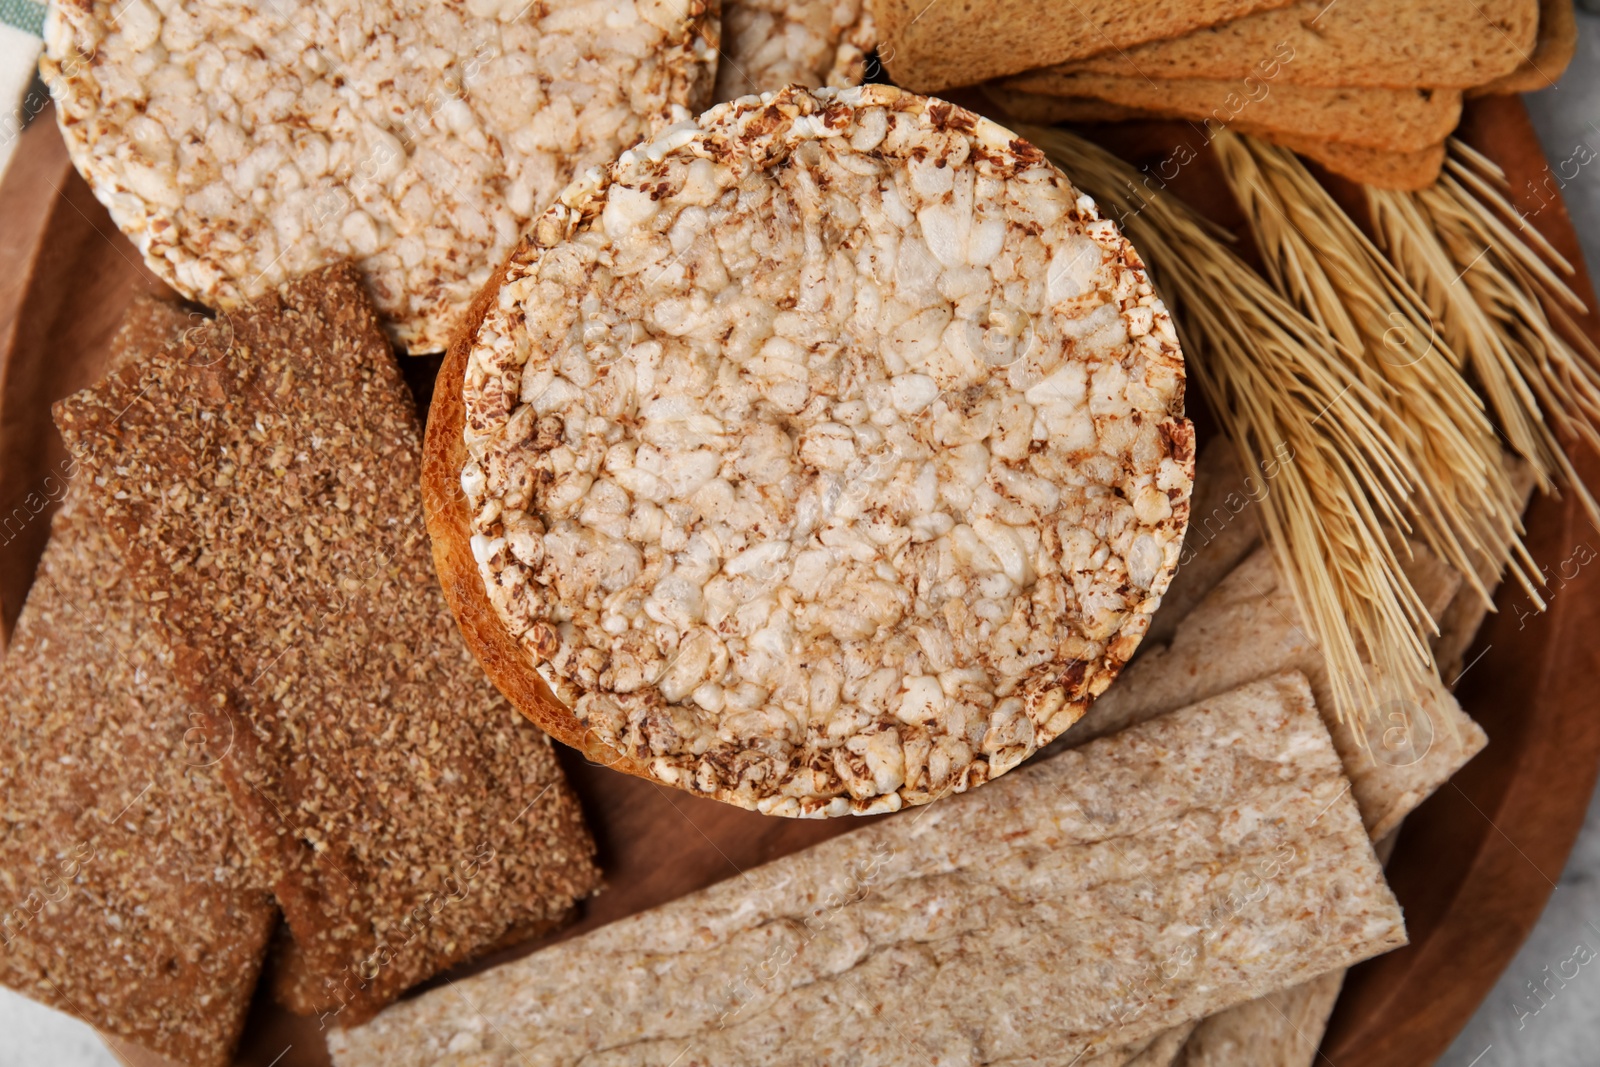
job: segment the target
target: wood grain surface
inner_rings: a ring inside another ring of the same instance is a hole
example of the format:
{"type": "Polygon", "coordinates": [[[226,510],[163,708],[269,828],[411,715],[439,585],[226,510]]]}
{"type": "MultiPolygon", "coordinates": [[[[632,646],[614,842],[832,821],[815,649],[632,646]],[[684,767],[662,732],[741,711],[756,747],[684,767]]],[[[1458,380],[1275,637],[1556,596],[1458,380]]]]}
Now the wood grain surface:
{"type": "MultiPolygon", "coordinates": [[[[1579,830],[1600,763],[1600,696],[1592,680],[1600,667],[1600,566],[1573,567],[1574,552],[1600,541],[1571,500],[1539,499],[1528,517],[1529,547],[1558,585],[1548,614],[1531,617],[1519,591],[1501,589],[1498,613],[1481,634],[1458,690],[1463,704],[1491,735],[1490,747],[1406,822],[1389,874],[1406,912],[1412,944],[1352,971],[1319,1059],[1346,1067],[1410,1067],[1431,1062],[1448,1046],[1537,920],[1579,830]]],[[[131,295],[156,283],[70,166],[48,114],[27,130],[0,192],[0,635],[9,635],[43,546],[65,454],[48,415],[51,402],[95,380],[104,365],[104,345],[131,295]]],[[[802,821],[772,819],[608,771],[567,749],[561,753],[597,835],[608,885],[567,932],[484,959],[449,976],[470,973],[692,891],[862,824],[854,820],[802,821]]],[[[1528,210],[1539,206],[1529,187],[1543,176],[1544,159],[1519,100],[1493,97],[1470,105],[1463,135],[1507,168],[1513,191],[1528,191],[1528,210]]],[[[255,1067],[308,1067],[329,1062],[316,1019],[295,1018],[258,995],[238,1063],[255,1067]]],[[[1136,162],[1159,165],[1181,144],[1202,145],[1204,132],[1177,122],[1090,128],[1088,133],[1136,162]]],[[[1170,187],[1215,220],[1248,238],[1239,212],[1203,149],[1175,172],[1170,187]]],[[[1579,262],[1577,243],[1563,209],[1554,204],[1530,218],[1564,254],[1579,262]]],[[[406,368],[424,412],[437,361],[408,360],[406,368]]],[[[141,1067],[161,1062],[118,1042],[118,1054],[141,1067]]],[[[1600,463],[1582,455],[1579,470],[1600,486],[1600,463]]],[[[1349,187],[1329,182],[1346,203],[1357,203],[1349,187]]],[[[1600,319],[1591,313],[1584,325],[1600,338],[1600,319]]]]}

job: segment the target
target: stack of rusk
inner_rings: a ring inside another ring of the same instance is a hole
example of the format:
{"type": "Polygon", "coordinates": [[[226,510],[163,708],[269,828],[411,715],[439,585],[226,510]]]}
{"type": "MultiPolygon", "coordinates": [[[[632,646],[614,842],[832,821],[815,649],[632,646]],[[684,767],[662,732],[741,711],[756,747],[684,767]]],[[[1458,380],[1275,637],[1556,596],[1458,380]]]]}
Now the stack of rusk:
{"type": "Polygon", "coordinates": [[[1554,83],[1573,55],[1577,33],[1571,0],[1302,0],[1257,2],[1250,13],[1195,29],[1192,18],[1174,18],[1170,33],[1162,34],[1152,19],[1135,26],[1110,18],[1052,46],[1004,63],[949,64],[934,56],[928,19],[897,19],[895,0],[881,0],[882,53],[897,82],[937,91],[980,80],[995,106],[1013,120],[1037,123],[1113,121],[1152,116],[1186,119],[1213,131],[1227,127],[1278,143],[1347,178],[1381,188],[1420,189],[1432,184],[1444,160],[1444,143],[1459,121],[1464,97],[1540,90],[1554,83]]]}

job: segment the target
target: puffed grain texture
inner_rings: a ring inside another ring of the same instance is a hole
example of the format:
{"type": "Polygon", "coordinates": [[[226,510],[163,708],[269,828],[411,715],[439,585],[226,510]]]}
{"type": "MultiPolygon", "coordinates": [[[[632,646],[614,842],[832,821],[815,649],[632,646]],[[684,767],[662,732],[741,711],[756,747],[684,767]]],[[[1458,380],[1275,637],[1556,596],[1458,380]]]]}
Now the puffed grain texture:
{"type": "Polygon", "coordinates": [[[57,104],[57,118],[74,163],[155,272],[190,299],[232,310],[297,275],[348,258],[356,261],[395,338],[414,352],[443,351],[476,293],[528,225],[583,168],[608,161],[657,127],[699,112],[710,100],[718,36],[717,0],[483,0],[465,5],[415,0],[327,0],[314,4],[160,0],[63,0],[50,5],[42,72],[57,104]]]}
{"type": "Polygon", "coordinates": [[[361,1018],[420,980],[497,942],[510,927],[558,917],[596,884],[591,843],[547,739],[514,714],[482,676],[453,626],[430,565],[419,496],[420,431],[413,406],[377,318],[354,270],[342,265],[317,272],[140,360],[57,406],[57,420],[176,656],[177,673],[217,736],[229,739],[222,770],[242,821],[272,866],[274,890],[300,949],[339,1023],[361,1018]]]}
{"type": "Polygon", "coordinates": [[[718,107],[572,187],[513,258],[473,338],[461,381],[467,457],[457,475],[471,511],[471,545],[492,609],[585,730],[667,783],[773,814],[811,816],[892,810],[996,778],[1067,726],[1132,653],[1176,563],[1192,473],[1192,430],[1182,415],[1183,366],[1173,326],[1127,240],[1032,147],[966,111],[882,85],[842,91],[791,89],[718,107]]]}
{"type": "MultiPolygon", "coordinates": [[[[1169,646],[1150,649],[1128,668],[1120,682],[1097,701],[1083,719],[1057,743],[1069,745],[1109,733],[1205,697],[1289,669],[1309,676],[1363,817],[1374,839],[1381,838],[1488,743],[1484,732],[1443,689],[1424,701],[1420,711],[1431,727],[1431,741],[1403,752],[1383,752],[1383,738],[1398,741],[1390,716],[1403,706],[1388,701],[1370,710],[1366,723],[1341,723],[1333,713],[1322,655],[1298,621],[1299,617],[1292,594],[1280,580],[1270,547],[1263,546],[1250,555],[1181,622],[1169,646]]],[[[1454,572],[1436,562],[1412,565],[1409,576],[1434,613],[1450,601],[1460,581],[1454,572]]],[[[1382,692],[1383,680],[1375,674],[1373,684],[1382,692]]]]}
{"type": "Polygon", "coordinates": [[[391,1008],[371,1023],[332,1035],[330,1046],[339,1067],[518,1064],[521,1049],[535,1049],[546,1065],[881,1064],[1060,1062],[1144,1040],[1176,1024],[1402,944],[1404,930],[1302,676],[1284,675],[1145,724],[916,813],[905,813],[756,869],[688,897],[391,1008]]]}
{"type": "Polygon", "coordinates": [[[0,796],[0,901],[3,905],[0,983],[79,1018],[117,1040],[128,1040],[195,1067],[230,1064],[277,914],[261,875],[247,863],[232,805],[216,765],[220,749],[173,676],[171,656],[147,621],[145,604],[124,572],[119,551],[74,483],[57,515],[0,678],[0,796]]]}
{"type": "Polygon", "coordinates": [[[779,90],[791,84],[815,89],[823,86],[848,87],[863,82],[868,57],[877,45],[876,30],[863,0],[725,0],[722,6],[722,54],[718,65],[714,99],[718,104],[747,95],[779,90]]]}

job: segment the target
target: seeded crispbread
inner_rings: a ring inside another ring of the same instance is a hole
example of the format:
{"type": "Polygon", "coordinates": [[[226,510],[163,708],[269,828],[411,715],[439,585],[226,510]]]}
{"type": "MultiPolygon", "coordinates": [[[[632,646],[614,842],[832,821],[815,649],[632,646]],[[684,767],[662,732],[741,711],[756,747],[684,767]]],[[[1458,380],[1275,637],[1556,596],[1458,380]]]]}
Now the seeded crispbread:
{"type": "MultiPolygon", "coordinates": [[[[1343,177],[1380,188],[1411,190],[1426,188],[1437,179],[1445,156],[1444,142],[1413,152],[1392,152],[1297,136],[1236,119],[1226,124],[1232,129],[1283,145],[1343,177]]],[[[1123,106],[1089,97],[1059,97],[990,87],[984,92],[1002,112],[1018,121],[1044,125],[1066,122],[1113,122],[1153,118],[1186,116],[1123,106]]]]}
{"type": "Polygon", "coordinates": [[[395,1005],[366,1025],[330,1035],[339,1067],[411,1067],[453,1057],[484,1067],[519,1064],[520,1050],[537,1048],[542,1064],[565,1067],[604,1049],[607,1064],[747,1065],[810,1063],[1061,1062],[1144,1041],[1192,1017],[1300,981],[1401,943],[1403,929],[1303,676],[1271,678],[1141,725],[913,814],[898,815],[499,968],[395,1005]]]}
{"type": "Polygon", "coordinates": [[[1181,3],[1128,3],[1121,0],[997,0],[982,5],[931,3],[927,0],[868,0],[867,7],[878,25],[881,57],[895,83],[923,93],[961,86],[1179,34],[1260,11],[1284,6],[1292,0],[1187,0],[1181,3]]]}
{"type": "Polygon", "coordinates": [[[0,781],[6,801],[0,824],[0,879],[5,907],[0,983],[76,1016],[107,1034],[113,1046],[122,1038],[197,1067],[230,1063],[277,913],[263,879],[251,868],[236,836],[236,818],[216,765],[219,738],[207,734],[174,677],[170,655],[145,620],[145,605],[124,573],[119,554],[75,482],[56,517],[0,679],[0,781]]]}
{"type": "Polygon", "coordinates": [[[791,84],[813,89],[825,86],[846,87],[859,84],[864,80],[867,57],[877,45],[876,28],[863,0],[727,0],[722,5],[722,51],[717,70],[714,100],[719,103],[747,95],[779,90],[791,84]]]}
{"type": "Polygon", "coordinates": [[[1298,0],[1295,4],[1120,51],[1110,51],[1057,68],[1063,72],[1125,75],[1156,79],[1240,80],[1272,69],[1276,83],[1327,87],[1472,88],[1513,72],[1533,48],[1540,22],[1539,0],[1354,0],[1298,0]]]}
{"type": "Polygon", "coordinates": [[[217,736],[231,739],[220,765],[242,823],[273,868],[274,890],[309,969],[341,1022],[359,1019],[417,982],[497,941],[510,927],[558,917],[596,884],[590,840],[546,738],[515,715],[484,678],[459,638],[432,573],[419,496],[420,438],[416,415],[375,312],[353,268],[338,266],[317,272],[130,365],[57,406],[57,422],[87,477],[176,657],[178,675],[217,736]]]}
{"type": "Polygon", "coordinates": [[[660,127],[690,118],[710,102],[719,27],[714,0],[439,4],[380,0],[333,0],[307,5],[218,0],[202,4],[59,0],[49,5],[41,67],[71,159],[156,274],[185,295],[214,307],[236,308],[290,278],[345,258],[356,260],[395,337],[414,352],[442,351],[474,296],[526,227],[574,176],[609,159],[660,127]]]}
{"type": "Polygon", "coordinates": [[[1536,44],[1516,69],[1499,78],[1470,90],[1469,96],[1502,95],[1539,91],[1553,86],[1565,71],[1575,54],[1577,43],[1577,24],[1572,0],[1541,0],[1539,10],[1539,24],[1536,44]]]}
{"type": "Polygon", "coordinates": [[[1459,90],[1422,88],[1402,89],[1298,86],[1255,77],[1242,81],[1210,81],[1199,79],[1154,80],[1120,75],[1066,74],[1044,70],[1004,80],[1002,87],[1030,93],[1102,99],[1114,104],[1241,128],[1247,131],[1275,131],[1306,140],[1321,140],[1392,152],[1414,152],[1442,142],[1454,129],[1460,117],[1462,95],[1459,90]]]}

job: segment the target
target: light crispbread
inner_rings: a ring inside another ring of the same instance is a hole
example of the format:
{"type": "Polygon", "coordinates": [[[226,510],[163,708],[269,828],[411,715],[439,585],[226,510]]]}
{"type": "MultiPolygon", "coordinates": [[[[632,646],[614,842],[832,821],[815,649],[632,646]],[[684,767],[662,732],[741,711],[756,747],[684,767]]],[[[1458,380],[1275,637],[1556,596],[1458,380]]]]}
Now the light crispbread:
{"type": "Polygon", "coordinates": [[[414,352],[442,351],[474,296],[531,221],[577,173],[608,160],[658,127],[691,117],[710,102],[718,25],[715,0],[634,0],[605,4],[558,0],[535,4],[440,4],[406,0],[335,0],[314,4],[263,4],[237,0],[191,5],[103,0],[62,0],[49,6],[41,71],[57,104],[57,119],[74,163],[158,276],[187,296],[213,307],[235,308],[297,275],[346,258],[355,259],[396,340],[414,352]]]}
{"type": "Polygon", "coordinates": [[[218,754],[173,675],[171,657],[145,619],[146,606],[124,573],[119,553],[75,481],[57,515],[0,678],[0,790],[6,799],[0,823],[1,983],[86,1021],[118,1043],[128,1040],[195,1067],[230,1064],[277,914],[260,873],[252,869],[236,830],[236,817],[214,761],[218,754]]]}
{"type": "Polygon", "coordinates": [[[929,93],[1067,61],[1104,51],[1175,35],[1256,12],[1284,6],[1291,0],[1186,0],[1180,3],[1130,3],[1108,0],[995,0],[984,5],[931,3],[926,0],[866,0],[879,31],[880,56],[895,82],[915,91],[929,93]]]}
{"type": "Polygon", "coordinates": [[[1318,1046],[1342,986],[1345,971],[1341,969],[1221,1012],[1202,1021],[1183,1045],[1181,1067],[1311,1067],[1317,1060],[1318,1046]]]}
{"type": "Polygon", "coordinates": [[[1488,83],[1471,89],[1468,96],[1501,95],[1539,91],[1554,86],[1575,56],[1578,35],[1573,0],[1540,0],[1537,43],[1516,69],[1488,83]]]}
{"type": "Polygon", "coordinates": [[[1195,1023],[1184,1023],[1158,1034],[1138,1055],[1127,1061],[1125,1067],[1169,1067],[1181,1051],[1184,1044],[1194,1028],[1195,1023]]]}
{"type": "Polygon", "coordinates": [[[1232,82],[1197,79],[1152,80],[1134,76],[1095,74],[1066,74],[1042,70],[1004,80],[1001,87],[1037,94],[1098,98],[1121,106],[1150,110],[1242,129],[1276,131],[1306,140],[1321,140],[1392,152],[1413,152],[1441,143],[1454,129],[1460,118],[1462,95],[1458,89],[1399,89],[1297,86],[1257,77],[1232,82]]]}
{"type": "Polygon", "coordinates": [[[864,81],[866,64],[877,43],[876,28],[863,0],[726,0],[722,5],[722,52],[717,69],[714,102],[723,103],[747,95],[779,90],[791,84],[808,88],[853,86],[864,81]]]}
{"type": "Polygon", "coordinates": [[[1208,1009],[1266,993],[1400,943],[1401,925],[1303,677],[1284,674],[1147,723],[914,814],[902,814],[483,974],[394,1006],[366,1025],[330,1035],[339,1067],[395,1067],[456,1062],[492,1067],[519,1063],[519,1049],[537,1047],[543,1064],[564,1067],[605,1049],[608,1064],[746,1065],[851,1062],[926,1064],[931,1054],[968,1063],[1054,1061],[1141,1042],[1208,1009]]]}
{"type": "Polygon", "coordinates": [[[1145,635],[1145,644],[1152,649],[1169,643],[1182,621],[1260,542],[1262,535],[1257,505],[1262,494],[1268,490],[1278,459],[1264,461],[1262,470],[1248,472],[1240,465],[1235,448],[1220,435],[1205,446],[1197,460],[1189,523],[1177,570],[1145,635]]]}
{"type": "Polygon", "coordinates": [[[1470,89],[1512,72],[1533,48],[1541,19],[1539,0],[1337,0],[1298,0],[1294,4],[1119,51],[1109,51],[1061,66],[1062,72],[1132,75],[1159,80],[1193,78],[1224,81],[1244,79],[1275,64],[1274,82],[1309,86],[1401,88],[1428,87],[1470,89]]]}
{"type": "Polygon", "coordinates": [[[1171,321],[1127,241],[1030,145],[962,108],[878,85],[838,91],[792,89],[722,105],[568,190],[486,294],[482,317],[442,369],[429,434],[430,521],[452,605],[487,668],[527,713],[568,743],[595,746],[631,772],[770,814],[814,816],[894,810],[997,777],[1067,726],[1133,651],[1178,555],[1192,465],[1192,432],[1179,404],[1182,363],[1171,321]],[[1007,489],[1006,504],[976,491],[986,477],[1007,489]],[[856,314],[856,287],[881,310],[856,314]]]}
{"type": "Polygon", "coordinates": [[[418,981],[498,941],[511,927],[558,917],[596,884],[592,846],[547,739],[518,718],[482,676],[451,622],[429,560],[418,489],[420,442],[415,410],[373,309],[353,269],[341,265],[296,281],[273,296],[142,357],[57,407],[57,420],[127,557],[135,585],[153,596],[155,622],[175,651],[177,674],[216,735],[230,739],[220,763],[242,826],[257,844],[294,937],[338,1021],[360,1018],[418,981]]]}
{"type": "Polygon", "coordinates": [[[1169,1067],[1196,1024],[1191,1022],[1181,1024],[1129,1045],[1119,1046],[1093,1054],[1090,1058],[1080,1060],[1071,1067],[1169,1067]]]}
{"type": "MultiPolygon", "coordinates": [[[[1226,127],[1285,146],[1344,178],[1381,188],[1407,190],[1425,189],[1436,180],[1443,164],[1446,149],[1442,142],[1414,152],[1391,152],[1324,140],[1315,140],[1234,118],[1226,127]]],[[[1090,97],[1062,97],[989,87],[983,91],[1003,113],[1016,121],[1044,125],[1066,122],[1114,122],[1156,118],[1185,118],[1177,113],[1127,107],[1090,97]]]]}
{"type": "MultiPolygon", "coordinates": [[[[1098,737],[1249,680],[1290,669],[1303,671],[1323,698],[1327,693],[1326,669],[1320,652],[1301,625],[1292,594],[1281,582],[1268,546],[1254,552],[1184,619],[1170,645],[1146,651],[1057,744],[1070,745],[1078,738],[1098,737]]],[[[1428,698],[1419,713],[1431,727],[1431,741],[1422,758],[1388,755],[1386,763],[1376,759],[1354,724],[1343,724],[1333,715],[1331,702],[1318,699],[1363,816],[1374,837],[1381,837],[1487,743],[1483,732],[1442,689],[1428,698]]],[[[1419,566],[1408,560],[1408,575],[1431,612],[1438,613],[1455,593],[1459,578],[1434,560],[1419,566]]],[[[1399,707],[1374,709],[1364,728],[1378,741],[1390,726],[1387,714],[1404,709],[1399,707]]],[[[1383,679],[1376,679],[1377,691],[1384,692],[1383,679]]]]}

